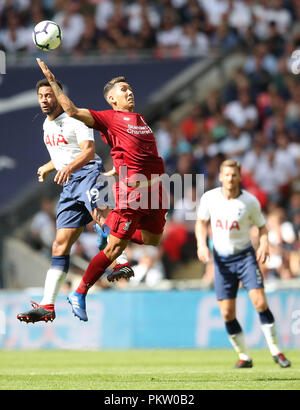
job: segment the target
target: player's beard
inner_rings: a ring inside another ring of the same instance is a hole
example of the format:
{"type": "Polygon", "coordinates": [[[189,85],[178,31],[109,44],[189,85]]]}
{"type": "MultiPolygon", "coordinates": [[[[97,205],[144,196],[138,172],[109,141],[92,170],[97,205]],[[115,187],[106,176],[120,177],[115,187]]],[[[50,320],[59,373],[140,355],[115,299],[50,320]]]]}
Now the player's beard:
{"type": "Polygon", "coordinates": [[[57,102],[56,102],[52,104],[47,106],[48,107],[43,108],[41,107],[43,113],[47,115],[51,115],[57,110],[58,104],[57,102]]]}

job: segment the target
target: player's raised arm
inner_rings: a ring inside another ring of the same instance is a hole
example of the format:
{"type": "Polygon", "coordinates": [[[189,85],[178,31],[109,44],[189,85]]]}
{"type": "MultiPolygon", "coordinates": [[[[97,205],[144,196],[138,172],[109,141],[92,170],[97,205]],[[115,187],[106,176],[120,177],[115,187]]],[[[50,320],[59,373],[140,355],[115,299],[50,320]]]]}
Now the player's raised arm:
{"type": "Polygon", "coordinates": [[[68,115],[81,121],[91,128],[94,124],[94,120],[88,109],[80,108],[76,107],[74,104],[61,89],[56,82],[54,74],[50,70],[47,66],[41,59],[37,58],[37,61],[40,67],[48,81],[60,105],[63,109],[68,115]]]}

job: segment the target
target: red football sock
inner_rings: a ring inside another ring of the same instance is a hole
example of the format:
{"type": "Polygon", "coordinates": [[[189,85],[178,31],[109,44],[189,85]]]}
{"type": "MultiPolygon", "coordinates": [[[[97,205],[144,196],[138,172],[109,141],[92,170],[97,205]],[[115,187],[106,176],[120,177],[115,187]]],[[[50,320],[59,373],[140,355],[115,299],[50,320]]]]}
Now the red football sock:
{"type": "Polygon", "coordinates": [[[141,230],[139,230],[137,229],[134,233],[130,239],[133,242],[139,244],[144,244],[144,242],[142,238],[142,234],[141,230]]]}
{"type": "Polygon", "coordinates": [[[76,292],[81,293],[87,293],[90,287],[94,285],[94,284],[104,273],[107,268],[113,262],[108,259],[103,251],[102,251],[94,257],[89,264],[87,269],[83,276],[83,277],[76,291],[76,292]]]}

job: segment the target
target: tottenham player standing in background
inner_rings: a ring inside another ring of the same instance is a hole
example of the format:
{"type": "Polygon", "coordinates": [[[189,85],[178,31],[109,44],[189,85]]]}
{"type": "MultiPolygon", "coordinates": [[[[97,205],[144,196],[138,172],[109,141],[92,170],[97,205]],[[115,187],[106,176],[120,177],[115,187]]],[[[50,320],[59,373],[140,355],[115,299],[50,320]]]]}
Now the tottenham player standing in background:
{"type": "MultiPolygon", "coordinates": [[[[102,186],[100,174],[105,172],[101,159],[95,152],[95,148],[93,131],[81,122],[67,115],[59,104],[47,79],[42,79],[35,85],[41,110],[47,116],[43,124],[44,136],[44,142],[49,152],[51,160],[39,168],[37,172],[39,181],[43,182],[51,171],[57,170],[54,181],[64,187],[57,208],[56,227],[56,237],[52,247],[52,261],[51,266],[47,273],[46,277],[43,300],[39,304],[32,302],[33,309],[18,315],[18,319],[25,322],[52,321],[55,317],[54,303],[60,288],[66,277],[69,267],[70,251],[72,246],[77,240],[87,224],[94,220],[99,226],[105,222],[105,218],[110,210],[105,203],[98,204],[94,193],[99,192],[102,186]]],[[[124,251],[120,258],[121,263],[127,262],[124,251]]],[[[59,81],[58,86],[62,89],[62,85],[59,81]]]]}
{"type": "Polygon", "coordinates": [[[204,263],[209,262],[210,252],[207,243],[209,220],[211,225],[213,243],[215,287],[218,302],[220,309],[230,341],[240,358],[235,368],[248,368],[253,366],[252,360],[249,354],[242,329],[236,318],[236,299],[239,285],[239,281],[241,281],[258,313],[264,335],[273,358],[282,367],[289,367],[290,363],[283,354],[278,346],[276,329],[273,315],[269,308],[264,290],[263,278],[258,265],[259,262],[264,263],[268,257],[268,233],[258,200],[251,194],[240,188],[241,174],[240,164],[234,160],[226,160],[221,165],[219,177],[222,186],[208,191],[202,196],[198,210],[195,232],[197,240],[199,260],[204,263]],[[253,224],[258,227],[259,235],[259,243],[256,255],[252,246],[250,236],[250,229],[253,224]]]}

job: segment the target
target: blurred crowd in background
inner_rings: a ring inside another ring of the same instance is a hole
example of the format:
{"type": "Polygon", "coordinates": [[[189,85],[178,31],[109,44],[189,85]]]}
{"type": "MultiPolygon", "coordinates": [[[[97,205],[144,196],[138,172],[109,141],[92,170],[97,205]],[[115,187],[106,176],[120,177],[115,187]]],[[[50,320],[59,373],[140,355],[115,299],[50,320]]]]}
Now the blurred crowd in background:
{"type": "Polygon", "coordinates": [[[205,56],[214,50],[226,50],[242,41],[246,43],[253,42],[257,38],[267,41],[276,40],[273,51],[276,55],[282,51],[285,33],[300,16],[300,6],[297,0],[161,0],[0,0],[0,40],[1,48],[10,53],[20,51],[37,52],[32,40],[32,30],[35,25],[44,20],[53,20],[61,26],[63,33],[63,42],[58,52],[70,53],[80,55],[90,52],[97,52],[102,55],[110,55],[122,51],[129,55],[142,50],[152,50],[157,58],[176,56],[205,56]]]}
{"type": "MultiPolygon", "coordinates": [[[[261,268],[265,279],[290,279],[300,277],[300,81],[291,71],[291,55],[300,45],[299,23],[300,19],[300,2],[291,0],[235,0],[168,0],[146,1],[104,0],[58,1],[0,0],[0,42],[5,50],[11,52],[23,50],[34,52],[31,36],[32,27],[41,20],[50,19],[61,25],[64,33],[63,51],[81,56],[90,51],[109,55],[121,50],[131,54],[136,50],[151,49],[156,58],[168,57],[205,56],[210,52],[229,49],[241,43],[248,52],[247,61],[234,74],[233,79],[220,89],[213,89],[204,101],[194,105],[186,117],[178,122],[166,116],[153,125],[160,155],[164,158],[168,175],[204,174],[205,191],[218,186],[219,163],[228,158],[238,159],[242,165],[243,187],[258,197],[266,218],[270,243],[270,259],[261,268]]],[[[136,278],[130,280],[130,287],[142,282],[152,287],[164,278],[172,279],[179,268],[196,262],[196,245],[194,233],[194,220],[186,220],[186,212],[197,197],[196,187],[192,186],[178,204],[172,203],[162,245],[158,248],[129,246],[128,255],[136,272],[136,278]]],[[[45,198],[42,202],[40,212],[33,219],[30,230],[32,246],[49,254],[55,231],[55,206],[45,198]]],[[[97,253],[97,236],[91,223],[71,251],[88,261],[97,253]]],[[[213,270],[210,262],[203,270],[197,261],[203,279],[213,285],[213,270]]],[[[256,237],[254,228],[252,237],[255,244],[256,237]]]]}

